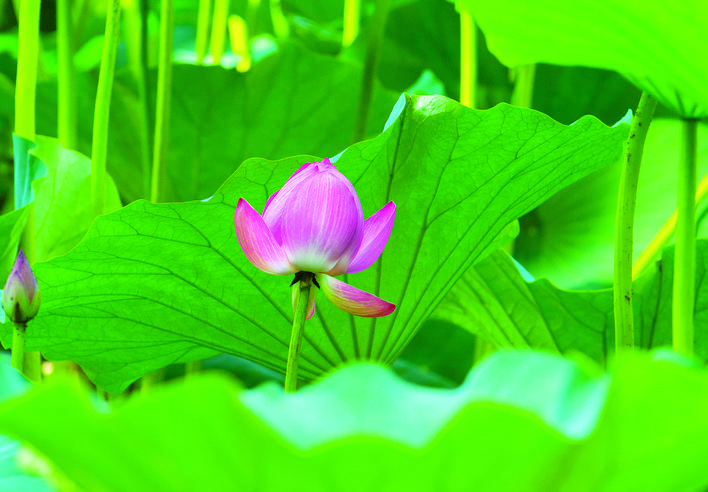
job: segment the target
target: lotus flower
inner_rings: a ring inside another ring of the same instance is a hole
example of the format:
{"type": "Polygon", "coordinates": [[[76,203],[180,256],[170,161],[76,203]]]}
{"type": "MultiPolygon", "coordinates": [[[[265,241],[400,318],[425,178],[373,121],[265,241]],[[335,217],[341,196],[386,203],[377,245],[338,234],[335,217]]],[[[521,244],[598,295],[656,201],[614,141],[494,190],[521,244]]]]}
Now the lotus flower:
{"type": "MultiPolygon", "coordinates": [[[[364,220],[361,204],[352,184],[330,162],[328,158],[320,162],[306,163],[291,176],[282,188],[268,199],[262,216],[243,198],[239,199],[235,214],[235,227],[239,243],[249,261],[264,272],[279,275],[296,274],[296,282],[303,271],[315,274],[315,285],[321,288],[329,300],[340,309],[358,316],[375,317],[387,315],[394,311],[395,305],[351,286],[332,277],[343,274],[359,272],[371,266],[381,254],[389,238],[395,217],[395,204],[391,201],[369,218],[364,220]]],[[[314,314],[316,290],[312,288],[308,306],[308,319],[314,314]]]]}
{"type": "Polygon", "coordinates": [[[41,295],[39,289],[38,283],[22,250],[20,250],[4,288],[2,295],[2,306],[6,314],[11,321],[15,323],[26,323],[37,315],[41,301],[41,295]]]}

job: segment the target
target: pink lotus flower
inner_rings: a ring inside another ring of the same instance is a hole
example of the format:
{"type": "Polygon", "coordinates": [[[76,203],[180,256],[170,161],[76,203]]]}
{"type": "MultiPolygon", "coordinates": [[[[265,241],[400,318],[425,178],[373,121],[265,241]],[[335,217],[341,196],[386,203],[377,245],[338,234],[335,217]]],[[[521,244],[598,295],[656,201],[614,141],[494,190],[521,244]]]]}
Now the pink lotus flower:
{"type": "MultiPolygon", "coordinates": [[[[290,177],[283,187],[268,199],[261,217],[244,198],[239,199],[235,214],[235,227],[239,243],[249,261],[258,268],[268,273],[280,275],[296,274],[296,282],[300,271],[315,273],[315,282],[335,306],[356,316],[375,317],[388,315],[395,310],[395,305],[351,286],[332,277],[343,274],[359,272],[371,266],[381,254],[389,238],[395,217],[395,204],[391,201],[365,221],[361,205],[353,185],[325,158],[322,162],[306,163],[290,177]]],[[[308,319],[314,314],[316,290],[312,288],[308,306],[308,319]]]]}

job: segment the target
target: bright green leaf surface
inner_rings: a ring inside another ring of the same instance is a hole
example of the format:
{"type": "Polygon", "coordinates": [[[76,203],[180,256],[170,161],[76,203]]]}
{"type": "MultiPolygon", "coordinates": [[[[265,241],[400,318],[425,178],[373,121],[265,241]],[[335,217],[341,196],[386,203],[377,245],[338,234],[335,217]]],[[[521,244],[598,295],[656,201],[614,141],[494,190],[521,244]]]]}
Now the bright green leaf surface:
{"type": "MultiPolygon", "coordinates": [[[[597,288],[611,285],[613,277],[614,239],[614,225],[621,167],[619,162],[586,177],[557,194],[521,220],[521,233],[513,254],[535,277],[547,277],[562,288],[597,288]]],[[[646,142],[639,181],[634,230],[634,258],[638,257],[676,208],[678,183],[674,163],[678,163],[682,122],[674,119],[658,119],[653,121],[646,142]]],[[[708,174],[708,125],[699,125],[699,176],[708,174]]]]}
{"type": "MultiPolygon", "coordinates": [[[[590,116],[569,127],[559,124],[540,113],[503,105],[488,111],[473,111],[443,97],[410,97],[401,116],[378,138],[352,146],[336,164],[354,184],[367,217],[391,200],[397,203],[396,223],[386,249],[374,268],[343,278],[347,282],[397,304],[394,314],[380,319],[355,318],[335,308],[321,296],[315,318],[307,325],[300,374],[309,379],[345,361],[360,358],[393,362],[449,288],[470,265],[500,244],[496,237],[507,237],[510,223],[571,182],[618,159],[627,127],[609,128],[590,116]]],[[[28,332],[28,350],[40,349],[49,359],[70,359],[79,362],[98,384],[111,391],[119,390],[140,376],[170,363],[209,357],[220,352],[235,354],[282,371],[285,364],[292,320],[289,279],[262,273],[248,262],[239,247],[232,224],[237,199],[243,195],[257,210],[307,158],[297,157],[278,162],[248,160],[208,202],[157,205],[140,201],[96,221],[86,239],[67,255],[35,268],[43,290],[51,292],[28,332]]],[[[2,339],[9,342],[9,331],[5,328],[2,339]]]]}
{"type": "Polygon", "coordinates": [[[708,376],[704,370],[652,359],[644,354],[620,359],[611,374],[592,376],[570,361],[539,353],[511,352],[492,355],[470,374],[463,386],[454,390],[434,390],[405,383],[378,365],[352,365],[295,394],[286,394],[274,384],[243,392],[223,377],[208,375],[172,384],[144,398],[135,398],[107,416],[93,409],[84,390],[75,385],[46,386],[0,408],[0,428],[31,443],[86,491],[107,492],[146,490],[174,492],[200,490],[207,484],[214,489],[268,490],[303,489],[314,491],[384,490],[463,490],[502,491],[535,490],[599,491],[624,490],[701,490],[708,485],[703,462],[708,449],[708,376]],[[63,412],[46,412],[45,408],[64,408],[63,412]]]}
{"type": "Polygon", "coordinates": [[[502,62],[511,67],[533,63],[543,62],[561,65],[580,65],[614,70],[623,74],[641,88],[650,92],[664,104],[686,117],[708,117],[708,63],[705,56],[708,51],[708,4],[703,0],[687,0],[677,3],[635,0],[611,0],[607,1],[583,0],[568,2],[561,0],[542,0],[538,3],[524,0],[503,0],[499,2],[479,2],[471,0],[462,0],[462,4],[477,20],[486,37],[489,48],[502,62]]]}
{"type": "MultiPolygon", "coordinates": [[[[490,341],[497,347],[533,348],[562,353],[580,352],[603,364],[614,349],[613,301],[611,289],[591,291],[571,291],[559,289],[546,279],[539,279],[529,283],[524,281],[516,266],[505,253],[498,251],[474,266],[460,279],[434,313],[435,318],[456,324],[490,341]]],[[[639,347],[651,348],[671,345],[671,318],[673,267],[673,248],[665,250],[661,260],[634,283],[635,341],[639,347]]],[[[708,337],[703,327],[708,326],[708,284],[704,273],[708,270],[708,240],[699,240],[697,245],[696,336],[696,355],[708,361],[708,337]]]]}

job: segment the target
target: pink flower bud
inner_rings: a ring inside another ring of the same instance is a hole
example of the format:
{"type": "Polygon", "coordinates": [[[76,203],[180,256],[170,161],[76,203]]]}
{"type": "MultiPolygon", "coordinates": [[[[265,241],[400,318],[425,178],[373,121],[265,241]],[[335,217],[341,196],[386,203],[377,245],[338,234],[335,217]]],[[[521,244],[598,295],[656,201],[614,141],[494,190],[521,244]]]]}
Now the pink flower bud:
{"type": "Polygon", "coordinates": [[[41,295],[37,281],[25,256],[22,250],[20,250],[12,270],[4,287],[2,297],[2,306],[8,318],[15,323],[26,323],[37,315],[41,302],[41,295]]]}

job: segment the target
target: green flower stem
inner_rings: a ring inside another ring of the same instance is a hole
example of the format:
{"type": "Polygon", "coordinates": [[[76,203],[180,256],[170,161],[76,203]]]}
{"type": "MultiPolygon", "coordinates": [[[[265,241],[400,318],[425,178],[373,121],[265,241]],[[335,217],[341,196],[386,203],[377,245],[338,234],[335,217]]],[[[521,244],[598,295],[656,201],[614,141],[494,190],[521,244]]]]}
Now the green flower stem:
{"type": "Polygon", "coordinates": [[[673,347],[675,351],[688,355],[693,355],[694,339],[695,272],[695,243],[696,239],[695,224],[695,203],[697,172],[697,119],[685,119],[683,122],[681,155],[679,167],[678,209],[676,236],[672,313],[673,339],[673,347]]]}
{"type": "Polygon", "coordinates": [[[281,0],[270,0],[270,13],[273,25],[273,28],[277,38],[282,41],[287,39],[289,36],[289,25],[282,9],[281,0]]]}
{"type": "Polygon", "coordinates": [[[37,74],[39,51],[39,30],[40,0],[24,0],[20,1],[18,58],[15,91],[15,134],[29,140],[34,140],[35,134],[35,110],[37,74]]]}
{"type": "Polygon", "coordinates": [[[476,96],[476,81],[477,75],[476,70],[477,62],[476,57],[477,53],[476,30],[474,21],[472,15],[468,11],[460,9],[460,27],[461,31],[460,48],[461,57],[460,88],[460,103],[471,108],[475,108],[476,96]]]}
{"type": "Polygon", "coordinates": [[[58,72],[58,137],[60,142],[66,149],[76,149],[76,117],[75,68],[73,58],[74,54],[71,4],[70,0],[56,0],[57,30],[58,72]]]}
{"type": "Polygon", "coordinates": [[[210,16],[212,7],[212,0],[200,0],[199,4],[197,22],[196,47],[197,64],[203,64],[206,57],[209,39],[210,16]]]}
{"type": "Polygon", "coordinates": [[[107,150],[111,95],[115,68],[116,52],[118,43],[120,20],[120,0],[111,0],[107,12],[105,34],[94,115],[92,149],[92,169],[91,178],[93,210],[96,215],[104,213],[107,150]]]}
{"type": "Polygon", "coordinates": [[[225,48],[226,37],[228,22],[229,4],[229,0],[215,0],[212,24],[210,47],[210,52],[212,59],[212,63],[216,65],[220,64],[225,48]]]}
{"type": "Polygon", "coordinates": [[[295,311],[291,338],[286,369],[285,386],[285,391],[294,393],[297,389],[297,381],[298,361],[307,313],[307,307],[314,276],[312,273],[304,272],[298,284],[297,296],[295,303],[295,311]]]}
{"type": "Polygon", "coordinates": [[[26,323],[14,323],[11,356],[11,366],[24,374],[25,338],[27,326],[26,323]]]}
{"type": "Polygon", "coordinates": [[[357,116],[355,124],[354,139],[355,142],[361,141],[365,137],[368,118],[372,96],[375,76],[378,64],[380,48],[383,39],[389,8],[390,0],[376,0],[374,13],[369,28],[360,96],[358,105],[357,116]]]}
{"type": "MultiPolygon", "coordinates": [[[[634,279],[641,275],[651,263],[659,254],[669,242],[675,231],[677,222],[678,212],[674,211],[670,218],[664,224],[660,230],[647,247],[638,257],[633,266],[632,274],[634,279]]],[[[695,200],[696,205],[701,204],[708,194],[708,174],[699,182],[695,200]]]]}
{"type": "Polygon", "coordinates": [[[147,0],[123,1],[124,11],[124,24],[126,35],[128,63],[135,79],[138,93],[139,111],[137,116],[139,131],[136,138],[140,147],[141,167],[143,182],[143,197],[147,199],[150,195],[151,169],[151,146],[150,123],[150,112],[148,107],[147,54],[147,28],[146,24],[147,8],[147,0]]]}
{"type": "Polygon", "coordinates": [[[647,93],[643,92],[628,135],[623,154],[623,166],[619,190],[615,227],[614,297],[615,345],[617,351],[624,349],[632,350],[634,345],[634,336],[632,302],[632,278],[633,232],[637,187],[643,149],[645,140],[657,102],[655,98],[647,93]]]}
{"type": "Polygon", "coordinates": [[[42,379],[42,360],[41,355],[39,351],[34,351],[30,352],[25,352],[24,357],[24,373],[27,378],[32,381],[36,383],[40,383],[42,379]]]}
{"type": "Polygon", "coordinates": [[[343,27],[342,48],[346,48],[352,44],[358,35],[359,31],[360,15],[360,0],[345,0],[344,4],[343,27]]]}
{"type": "Polygon", "coordinates": [[[157,203],[160,198],[160,186],[161,178],[166,172],[171,95],[172,63],[173,30],[174,26],[174,13],[173,0],[161,0],[161,18],[157,94],[155,130],[154,139],[152,176],[150,200],[157,203]]]}
{"type": "Polygon", "coordinates": [[[511,100],[511,104],[518,107],[528,108],[532,108],[536,64],[530,64],[516,67],[512,71],[514,83],[514,87],[511,100]]]}

